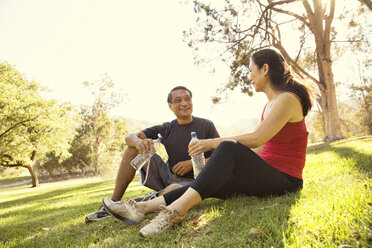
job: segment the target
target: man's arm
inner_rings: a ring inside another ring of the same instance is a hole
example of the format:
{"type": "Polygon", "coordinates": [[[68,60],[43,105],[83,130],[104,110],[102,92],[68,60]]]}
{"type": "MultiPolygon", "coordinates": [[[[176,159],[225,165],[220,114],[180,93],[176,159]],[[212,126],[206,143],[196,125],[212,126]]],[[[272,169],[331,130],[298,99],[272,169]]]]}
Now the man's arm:
{"type": "MultiPolygon", "coordinates": [[[[183,176],[187,173],[193,169],[192,162],[191,160],[185,160],[187,161],[182,161],[178,163],[172,168],[172,172],[177,175],[179,176],[183,176]]],[[[205,158],[205,162],[206,164],[209,159],[210,158],[205,158]]]]}
{"type": "Polygon", "coordinates": [[[125,140],[127,145],[130,147],[137,148],[140,154],[144,154],[152,152],[151,151],[153,146],[153,142],[152,139],[148,139],[145,134],[141,131],[136,132],[138,133],[132,133],[126,136],[125,140]]]}

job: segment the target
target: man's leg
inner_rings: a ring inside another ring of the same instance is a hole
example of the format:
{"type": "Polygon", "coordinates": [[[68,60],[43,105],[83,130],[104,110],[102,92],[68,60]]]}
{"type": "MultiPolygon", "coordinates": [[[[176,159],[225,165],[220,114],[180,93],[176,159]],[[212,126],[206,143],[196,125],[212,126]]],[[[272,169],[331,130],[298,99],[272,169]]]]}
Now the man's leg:
{"type": "MultiPolygon", "coordinates": [[[[133,179],[135,175],[135,169],[129,164],[138,153],[138,149],[129,147],[125,150],[117,175],[116,182],[114,190],[112,195],[112,199],[119,201],[123,196],[128,186],[133,179]]],[[[85,223],[88,223],[98,221],[110,216],[102,205],[97,212],[89,215],[85,217],[85,223]]]]}
{"type": "Polygon", "coordinates": [[[158,196],[160,196],[176,189],[181,187],[181,185],[175,184],[171,184],[169,185],[160,192],[159,192],[158,196]]]}
{"type": "Polygon", "coordinates": [[[133,179],[135,175],[136,170],[130,165],[130,162],[135,158],[139,151],[135,148],[129,147],[127,147],[122,158],[122,160],[118,171],[114,190],[112,195],[112,199],[120,201],[124,194],[129,184],[133,179]]]}

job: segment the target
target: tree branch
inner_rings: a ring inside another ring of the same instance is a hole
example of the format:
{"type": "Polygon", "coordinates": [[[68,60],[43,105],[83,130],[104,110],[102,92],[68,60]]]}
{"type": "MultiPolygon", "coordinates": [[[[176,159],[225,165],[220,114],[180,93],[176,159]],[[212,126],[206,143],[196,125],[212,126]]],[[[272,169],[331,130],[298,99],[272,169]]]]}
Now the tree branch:
{"type": "Polygon", "coordinates": [[[359,40],[343,40],[345,41],[337,40],[332,40],[331,42],[335,43],[338,42],[345,42],[350,43],[359,42],[363,42],[365,41],[361,39],[359,40]]]}
{"type": "Polygon", "coordinates": [[[314,33],[315,30],[313,30],[314,20],[314,13],[308,1],[307,0],[303,0],[303,5],[307,13],[308,19],[309,17],[309,22],[310,22],[308,27],[309,27],[310,30],[314,33]]]}
{"type": "Polygon", "coordinates": [[[294,61],[297,65],[297,63],[299,58],[302,50],[305,43],[305,38],[301,40],[301,45],[297,55],[294,61]]]}
{"type": "Polygon", "coordinates": [[[309,17],[313,17],[314,13],[313,10],[312,10],[310,5],[308,1],[307,0],[303,0],[303,4],[305,8],[306,12],[307,12],[309,17]]]}
{"type": "Polygon", "coordinates": [[[319,81],[312,76],[299,66],[289,55],[284,48],[280,43],[277,43],[272,45],[276,48],[277,48],[290,64],[291,65],[294,67],[292,68],[300,72],[299,75],[301,75],[301,74],[305,76],[311,80],[315,83],[320,87],[324,87],[319,83],[319,81]]]}
{"type": "Polygon", "coordinates": [[[20,161],[16,161],[16,163],[12,164],[9,163],[13,161],[14,161],[13,157],[7,154],[6,154],[1,157],[1,161],[0,166],[7,167],[23,167],[27,168],[27,165],[26,165],[20,161]]]}
{"type": "Polygon", "coordinates": [[[13,129],[19,125],[27,122],[32,121],[38,118],[38,115],[37,117],[30,119],[29,119],[19,122],[12,126],[4,132],[1,134],[0,133],[0,138],[13,129]]]}
{"type": "Polygon", "coordinates": [[[334,17],[335,7],[335,0],[331,0],[331,4],[329,14],[325,21],[325,27],[324,36],[325,34],[324,41],[325,46],[326,44],[325,50],[329,52],[326,52],[330,54],[330,49],[331,41],[330,43],[331,25],[334,17]]]}
{"type": "Polygon", "coordinates": [[[359,0],[361,3],[365,5],[372,11],[372,1],[370,0],[359,0]]]}
{"type": "Polygon", "coordinates": [[[280,9],[278,8],[273,8],[275,7],[271,8],[273,10],[280,13],[288,15],[294,17],[302,22],[310,29],[310,24],[306,19],[299,15],[289,11],[280,9]]]}
{"type": "Polygon", "coordinates": [[[0,163],[0,166],[7,167],[12,167],[10,168],[17,167],[22,167],[27,168],[27,166],[21,163],[11,164],[6,164],[0,163]]]}

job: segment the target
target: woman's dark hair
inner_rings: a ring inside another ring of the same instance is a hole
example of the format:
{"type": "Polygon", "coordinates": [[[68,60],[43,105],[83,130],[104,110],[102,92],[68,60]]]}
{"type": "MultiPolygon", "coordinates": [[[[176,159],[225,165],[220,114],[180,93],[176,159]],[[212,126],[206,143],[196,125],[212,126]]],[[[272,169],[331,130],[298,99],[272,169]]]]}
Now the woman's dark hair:
{"type": "Polygon", "coordinates": [[[276,51],[272,49],[263,49],[254,53],[251,58],[258,68],[262,68],[263,64],[267,64],[269,68],[268,75],[270,79],[272,87],[277,90],[286,91],[292,92],[300,98],[302,105],[303,114],[305,117],[312,106],[311,93],[310,88],[294,80],[287,63],[281,54],[276,51]]]}
{"type": "Polygon", "coordinates": [[[192,97],[192,92],[187,88],[183,86],[178,86],[174,88],[173,88],[168,95],[167,100],[168,103],[172,103],[172,92],[176,90],[181,89],[188,91],[191,97],[192,97]]]}

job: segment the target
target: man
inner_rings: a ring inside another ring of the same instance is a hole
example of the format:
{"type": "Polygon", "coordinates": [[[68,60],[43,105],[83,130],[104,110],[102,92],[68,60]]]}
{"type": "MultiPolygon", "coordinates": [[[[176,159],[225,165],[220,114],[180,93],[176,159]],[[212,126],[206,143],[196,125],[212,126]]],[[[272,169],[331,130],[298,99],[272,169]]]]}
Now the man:
{"type": "MultiPolygon", "coordinates": [[[[166,164],[157,154],[152,156],[148,164],[145,164],[139,172],[140,176],[140,181],[143,186],[153,189],[156,193],[138,200],[148,200],[188,184],[193,180],[192,163],[188,154],[188,145],[191,139],[191,132],[196,132],[198,138],[204,139],[220,137],[213,123],[208,120],[192,116],[193,107],[191,91],[183,86],[179,86],[172,89],[167,98],[169,107],[175,115],[176,119],[170,122],[166,122],[161,125],[157,125],[138,132],[129,134],[126,139],[127,148],[124,153],[117,176],[114,191],[112,195],[112,200],[117,202],[121,200],[129,184],[133,180],[136,171],[130,164],[131,160],[136,157],[137,153],[144,154],[149,153],[153,146],[153,139],[158,138],[159,132],[163,138],[162,142],[168,154],[168,160],[166,164]]],[[[86,216],[84,221],[87,223],[100,220],[110,216],[102,206],[96,213],[86,216]]],[[[204,153],[207,161],[212,152],[204,153]]]]}

